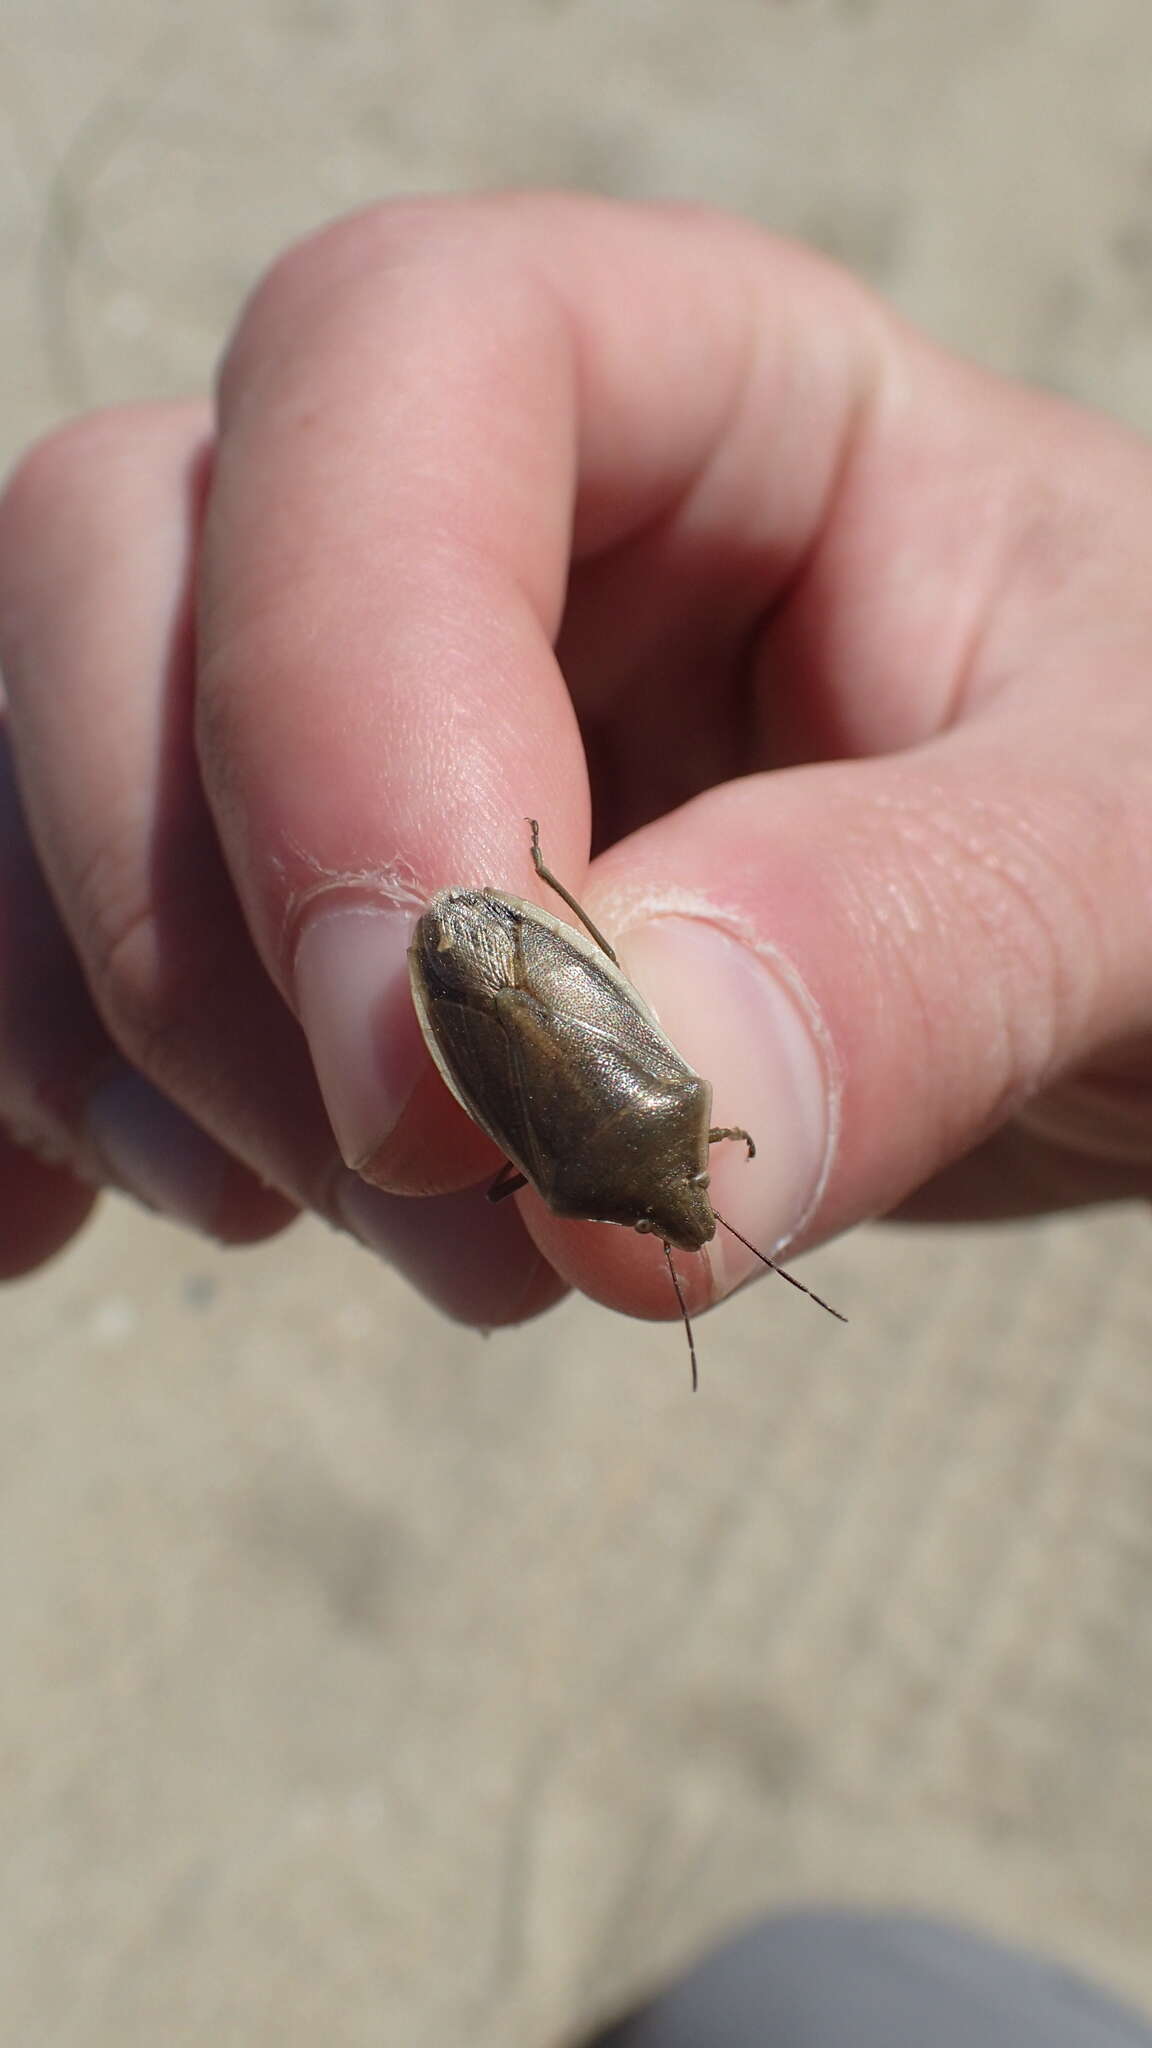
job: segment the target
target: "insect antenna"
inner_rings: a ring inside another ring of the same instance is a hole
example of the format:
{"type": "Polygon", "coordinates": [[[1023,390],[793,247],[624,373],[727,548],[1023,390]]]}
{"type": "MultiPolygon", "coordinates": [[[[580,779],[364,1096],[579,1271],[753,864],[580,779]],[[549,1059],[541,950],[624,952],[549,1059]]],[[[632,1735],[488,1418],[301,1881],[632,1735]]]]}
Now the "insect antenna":
{"type": "Polygon", "coordinates": [[[692,1329],[680,1281],[673,1263],[671,1245],[667,1240],[663,1240],[663,1248],[686,1332],[690,1355],[693,1392],[698,1389],[698,1376],[697,1357],[692,1329]]]}
{"type": "Polygon", "coordinates": [[[713,1213],[720,1224],[770,1269],[841,1322],[847,1323],[848,1318],[761,1251],[713,1209],[713,1213]]]}

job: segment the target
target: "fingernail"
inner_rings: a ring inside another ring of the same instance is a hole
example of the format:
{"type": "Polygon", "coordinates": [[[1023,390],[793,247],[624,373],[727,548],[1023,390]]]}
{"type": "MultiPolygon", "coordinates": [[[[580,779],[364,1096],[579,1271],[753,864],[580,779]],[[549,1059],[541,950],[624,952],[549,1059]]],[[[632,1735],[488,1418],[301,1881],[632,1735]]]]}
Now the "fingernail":
{"type": "Polygon", "coordinates": [[[368,1161],[394,1127],[424,1066],[426,1056],[410,993],[407,952],[416,914],[376,904],[358,904],[319,909],[301,934],[295,960],[295,991],[299,1012],[337,1143],[346,1162],[354,1168],[368,1161]]]}
{"type": "Polygon", "coordinates": [[[227,1153],[181,1110],[136,1072],[126,1067],[102,1081],[89,1098],[85,1115],[89,1137],[110,1179],[150,1208],[213,1235],[218,1231],[224,1188],[232,1163],[227,1153]]]}
{"type": "MultiPolygon", "coordinates": [[[[712,1147],[709,1164],[713,1205],[767,1255],[774,1255],[810,1214],[826,1179],[835,1130],[836,1093],[817,1012],[788,963],[772,954],[763,954],[702,918],[658,917],[626,934],[620,942],[622,964],[687,1062],[713,1085],[712,1125],[745,1127],[756,1141],[756,1158],[748,1163],[745,1146],[729,1141],[712,1147]]],[[[757,1262],[721,1228],[707,1249],[718,1295],[745,1279],[757,1262]]]]}

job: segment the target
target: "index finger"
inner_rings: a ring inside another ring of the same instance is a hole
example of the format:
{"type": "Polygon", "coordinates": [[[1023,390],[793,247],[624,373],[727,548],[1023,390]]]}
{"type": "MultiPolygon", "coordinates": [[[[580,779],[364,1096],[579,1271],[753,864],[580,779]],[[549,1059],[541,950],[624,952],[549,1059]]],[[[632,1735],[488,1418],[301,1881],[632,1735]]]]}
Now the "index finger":
{"type": "MultiPolygon", "coordinates": [[[[589,848],[589,792],[577,720],[553,651],[572,558],[608,548],[657,519],[722,462],[748,385],[786,384],[788,351],[752,362],[753,274],[763,287],[767,243],[737,222],[546,197],[384,209],[341,224],[281,263],[255,296],[221,375],[219,452],[205,531],[198,720],[205,780],[247,918],[271,974],[300,1015],[345,1159],[397,1192],[460,1188],[493,1164],[493,1149],[451,1103],[426,1057],[410,1003],[405,956],[412,922],[430,891],[450,883],[541,895],[529,863],[526,815],[544,820],[550,862],[578,894],[589,848]]],[[[775,476],[766,479],[758,446],[745,470],[720,474],[706,514],[758,554],[763,602],[810,544],[843,432],[851,395],[831,341],[822,399],[803,421],[803,449],[781,411],[775,476]]],[[[776,251],[771,271],[784,336],[789,292],[825,268],[799,251],[776,251]]]]}

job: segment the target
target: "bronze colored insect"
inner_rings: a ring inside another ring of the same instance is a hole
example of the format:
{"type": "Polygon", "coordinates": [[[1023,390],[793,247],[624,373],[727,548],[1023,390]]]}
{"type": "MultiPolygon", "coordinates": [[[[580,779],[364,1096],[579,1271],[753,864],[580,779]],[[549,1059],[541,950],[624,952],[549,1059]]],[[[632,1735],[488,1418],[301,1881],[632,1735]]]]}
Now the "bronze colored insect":
{"type": "Polygon", "coordinates": [[[687,1066],[622,970],[608,942],[542,860],[537,822],[530,820],[535,871],[581,921],[583,932],[529,902],[492,889],[446,888],[431,899],[416,926],[409,957],[414,1005],[428,1049],[452,1095],[508,1157],[488,1196],[499,1201],[530,1182],[551,1210],[562,1217],[618,1223],[660,1237],[688,1338],[693,1388],[699,1383],[695,1343],[672,1250],[699,1251],[722,1225],[762,1262],[841,1321],[847,1319],[742,1236],[711,1207],[707,1163],[709,1146],[724,1139],[743,1140],[751,1160],[755,1144],[745,1129],[710,1126],[712,1086],[687,1066]]]}

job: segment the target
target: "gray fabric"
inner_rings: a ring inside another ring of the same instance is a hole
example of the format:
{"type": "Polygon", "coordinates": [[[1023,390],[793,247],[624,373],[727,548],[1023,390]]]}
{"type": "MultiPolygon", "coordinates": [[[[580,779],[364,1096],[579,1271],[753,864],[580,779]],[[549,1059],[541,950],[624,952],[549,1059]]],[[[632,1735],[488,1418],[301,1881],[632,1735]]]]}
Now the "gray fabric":
{"type": "Polygon", "coordinates": [[[705,1959],[643,2012],[601,2034],[590,2048],[1152,2048],[1152,2030],[1135,2013],[1060,1967],[956,1928],[910,1917],[825,1911],[797,1913],[757,1925],[705,1959]]]}

